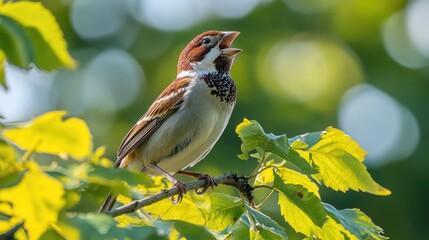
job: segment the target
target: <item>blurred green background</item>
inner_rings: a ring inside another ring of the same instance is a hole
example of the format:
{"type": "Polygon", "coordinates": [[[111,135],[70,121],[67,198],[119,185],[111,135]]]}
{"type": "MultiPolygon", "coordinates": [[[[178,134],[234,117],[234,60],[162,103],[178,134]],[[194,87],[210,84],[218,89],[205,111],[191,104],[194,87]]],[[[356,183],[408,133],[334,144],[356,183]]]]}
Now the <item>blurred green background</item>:
{"type": "MultiPolygon", "coordinates": [[[[322,188],[322,201],[333,204],[337,209],[359,207],[393,239],[425,239],[429,233],[428,223],[427,190],[429,186],[429,163],[427,159],[429,116],[429,0],[406,1],[402,0],[220,0],[214,1],[192,0],[75,0],[47,1],[42,3],[53,12],[60,24],[72,55],[79,63],[77,70],[46,73],[36,70],[24,72],[10,66],[5,67],[9,91],[0,90],[0,114],[10,121],[25,120],[52,109],[66,109],[70,115],[83,118],[90,125],[95,146],[106,145],[108,158],[115,159],[117,147],[128,130],[145,111],[154,98],[175,78],[178,55],[185,45],[196,35],[207,30],[232,30],[242,32],[233,45],[244,50],[237,58],[231,74],[238,87],[238,102],[227,129],[212,152],[193,169],[214,175],[232,171],[247,175],[256,165],[255,161],[241,162],[236,156],[240,150],[240,142],[233,130],[244,118],[255,119],[269,132],[291,136],[306,132],[319,131],[330,125],[340,128],[349,134],[368,151],[366,163],[374,179],[394,193],[388,197],[379,197],[364,193],[349,192],[345,194],[322,188]]],[[[285,225],[277,209],[265,208],[280,224],[285,225]]]]}

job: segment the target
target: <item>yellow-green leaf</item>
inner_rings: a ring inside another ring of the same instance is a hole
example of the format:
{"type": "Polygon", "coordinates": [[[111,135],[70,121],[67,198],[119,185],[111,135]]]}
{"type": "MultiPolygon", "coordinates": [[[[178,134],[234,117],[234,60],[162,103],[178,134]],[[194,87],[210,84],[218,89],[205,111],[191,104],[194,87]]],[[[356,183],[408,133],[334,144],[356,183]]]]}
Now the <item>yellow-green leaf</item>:
{"type": "Polygon", "coordinates": [[[307,236],[312,236],[326,221],[327,215],[319,198],[313,193],[308,191],[305,187],[301,185],[285,184],[283,180],[276,174],[274,176],[274,186],[277,190],[279,194],[278,203],[280,207],[280,211],[284,218],[295,231],[305,234],[307,236]]]}
{"type": "Polygon", "coordinates": [[[307,176],[291,169],[283,167],[279,167],[275,169],[273,168],[268,168],[263,171],[256,176],[255,182],[254,186],[263,185],[272,185],[274,181],[274,171],[284,182],[284,184],[290,184],[301,185],[305,187],[308,191],[314,193],[320,200],[319,190],[318,186],[307,176]]]}
{"type": "Polygon", "coordinates": [[[63,187],[59,181],[39,171],[39,170],[36,164],[32,162],[28,162],[29,171],[24,176],[18,185],[5,189],[0,189],[0,202],[8,202],[12,204],[12,215],[24,221],[24,228],[28,231],[29,239],[38,239],[47,229],[52,223],[57,223],[58,219],[58,214],[65,204],[65,200],[63,199],[64,191],[63,187]]]}
{"type": "Polygon", "coordinates": [[[319,190],[318,186],[315,183],[310,180],[310,178],[305,175],[290,169],[286,168],[280,168],[276,170],[276,174],[282,179],[285,184],[301,185],[310,192],[314,194],[320,199],[319,190]]]}
{"type": "Polygon", "coordinates": [[[313,234],[318,237],[316,238],[319,239],[340,240],[348,239],[349,240],[358,240],[358,238],[352,234],[346,229],[345,230],[344,226],[336,222],[332,217],[328,215],[327,220],[321,228],[317,227],[316,229],[315,227],[313,234]]]}
{"type": "Polygon", "coordinates": [[[344,192],[350,189],[363,191],[378,195],[389,195],[390,191],[381,186],[372,179],[365,166],[362,162],[366,153],[358,144],[342,131],[331,127],[329,127],[324,134],[322,134],[320,141],[315,144],[307,150],[297,150],[301,156],[319,167],[319,174],[312,175],[318,180],[322,182],[327,186],[335,190],[344,192]]]}
{"type": "Polygon", "coordinates": [[[92,149],[92,143],[89,128],[83,120],[76,118],[62,119],[67,113],[63,111],[52,111],[44,114],[36,118],[29,124],[12,129],[8,129],[3,132],[4,137],[18,146],[23,149],[30,150],[40,153],[56,154],[62,157],[69,155],[77,159],[89,156],[92,149]]]}
{"type": "Polygon", "coordinates": [[[223,231],[226,227],[231,226],[240,218],[244,211],[244,207],[240,199],[223,193],[213,193],[200,196],[193,193],[187,193],[180,204],[172,204],[168,198],[157,203],[143,208],[146,212],[150,213],[163,220],[178,220],[201,226],[205,225],[208,229],[216,231],[223,231]]]}
{"type": "Polygon", "coordinates": [[[24,1],[20,2],[8,2],[0,6],[0,15],[8,16],[13,19],[26,28],[26,32],[31,40],[35,52],[34,57],[34,63],[41,68],[48,71],[62,66],[70,68],[75,67],[76,63],[68,53],[66,43],[63,37],[63,34],[59,26],[51,12],[40,3],[28,1],[24,1]]]}
{"type": "Polygon", "coordinates": [[[332,216],[337,222],[341,223],[344,228],[348,230],[352,234],[353,234],[355,239],[371,239],[378,240],[389,239],[383,235],[383,230],[372,222],[370,218],[358,209],[350,209],[338,210],[334,208],[334,207],[330,205],[325,203],[324,206],[325,209],[332,214],[332,216]]]}

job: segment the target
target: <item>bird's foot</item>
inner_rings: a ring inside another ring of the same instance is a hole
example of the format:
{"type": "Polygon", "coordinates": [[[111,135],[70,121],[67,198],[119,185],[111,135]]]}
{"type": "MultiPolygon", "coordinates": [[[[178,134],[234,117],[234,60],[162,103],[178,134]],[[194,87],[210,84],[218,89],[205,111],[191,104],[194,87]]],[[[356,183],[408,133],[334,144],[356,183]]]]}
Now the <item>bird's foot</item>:
{"type": "Polygon", "coordinates": [[[218,184],[214,178],[207,174],[183,170],[181,170],[176,173],[189,176],[196,178],[200,180],[205,180],[205,184],[203,188],[201,189],[196,189],[195,192],[196,194],[200,195],[206,192],[207,189],[211,187],[213,190],[214,186],[217,186],[218,184]]]}
{"type": "Polygon", "coordinates": [[[179,181],[176,181],[173,185],[177,187],[179,191],[178,196],[177,194],[177,199],[173,196],[170,197],[171,202],[174,204],[181,203],[183,199],[184,194],[187,192],[185,184],[179,181]]]}
{"type": "Polygon", "coordinates": [[[218,184],[215,179],[211,176],[207,174],[199,174],[201,175],[197,178],[200,180],[205,180],[205,184],[203,188],[201,189],[195,189],[195,193],[199,195],[201,195],[205,193],[207,189],[211,187],[213,191],[214,186],[217,186],[218,184]]]}

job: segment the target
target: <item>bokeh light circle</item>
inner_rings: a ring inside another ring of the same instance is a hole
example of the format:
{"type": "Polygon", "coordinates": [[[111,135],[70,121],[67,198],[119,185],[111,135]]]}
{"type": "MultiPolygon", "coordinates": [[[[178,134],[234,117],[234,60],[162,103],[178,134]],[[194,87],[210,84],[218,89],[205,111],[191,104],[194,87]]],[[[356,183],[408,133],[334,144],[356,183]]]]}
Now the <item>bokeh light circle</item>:
{"type": "Polygon", "coordinates": [[[199,22],[200,22],[208,16],[210,11],[210,2],[198,0],[183,0],[179,1],[175,0],[147,0],[143,1],[139,0],[128,0],[127,3],[129,11],[134,18],[138,21],[146,24],[160,30],[169,31],[176,31],[186,29],[199,22]]]}
{"type": "Polygon", "coordinates": [[[51,99],[49,94],[52,88],[53,78],[53,74],[44,73],[36,68],[29,70],[23,70],[9,64],[5,64],[5,73],[8,89],[7,91],[0,87],[0,115],[8,121],[25,121],[52,109],[54,104],[51,99]]]}
{"type": "Polygon", "coordinates": [[[85,101],[85,105],[90,108],[99,108],[114,111],[129,105],[135,98],[139,92],[139,87],[142,80],[143,82],[143,72],[138,63],[127,52],[116,49],[110,49],[100,53],[100,54],[93,58],[86,68],[83,78],[83,96],[85,101]]]}
{"type": "Polygon", "coordinates": [[[233,0],[235,1],[227,0],[218,0],[216,1],[211,1],[211,11],[216,15],[223,18],[230,18],[232,19],[237,18],[241,18],[248,14],[254,9],[255,9],[258,4],[261,0],[233,0]]]}
{"type": "Polygon", "coordinates": [[[93,0],[89,1],[85,0],[74,0],[70,9],[71,23],[76,33],[83,38],[88,39],[94,39],[106,37],[113,35],[121,29],[126,21],[127,17],[127,12],[121,0],[93,0]]]}
{"type": "Polygon", "coordinates": [[[370,85],[364,84],[353,87],[345,94],[340,107],[338,116],[340,128],[352,136],[368,152],[366,163],[377,166],[390,161],[406,158],[413,153],[417,146],[419,141],[419,127],[415,118],[411,112],[404,106],[382,91],[370,85]]]}
{"type": "Polygon", "coordinates": [[[265,58],[265,61],[259,75],[260,82],[266,90],[273,94],[277,97],[287,101],[303,103],[311,103],[318,107],[323,107],[324,103],[333,107],[332,103],[336,102],[347,88],[363,80],[363,74],[359,62],[350,50],[337,42],[315,37],[308,38],[298,38],[291,40],[280,41],[271,48],[265,58]]]}
{"type": "Polygon", "coordinates": [[[407,28],[409,32],[412,41],[415,45],[421,52],[425,56],[429,58],[429,0],[417,0],[415,1],[410,1],[408,6],[406,10],[406,18],[407,28]]]}
{"type": "Polygon", "coordinates": [[[334,5],[337,1],[338,0],[319,0],[315,1],[311,0],[284,0],[285,4],[290,8],[298,13],[307,14],[317,13],[328,9],[334,5]]]}
{"type": "Polygon", "coordinates": [[[411,40],[410,41],[405,23],[405,14],[402,12],[397,12],[389,17],[383,27],[383,42],[386,50],[393,59],[400,64],[406,67],[411,68],[420,68],[429,64],[428,60],[424,58],[416,48],[411,40]]]}

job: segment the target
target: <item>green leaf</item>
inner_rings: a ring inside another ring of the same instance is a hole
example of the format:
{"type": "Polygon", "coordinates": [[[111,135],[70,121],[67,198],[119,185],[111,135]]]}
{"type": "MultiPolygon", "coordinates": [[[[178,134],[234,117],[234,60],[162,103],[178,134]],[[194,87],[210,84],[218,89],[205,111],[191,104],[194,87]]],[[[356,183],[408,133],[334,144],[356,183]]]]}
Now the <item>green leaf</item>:
{"type": "Polygon", "coordinates": [[[229,195],[228,194],[218,193],[205,194],[204,196],[200,196],[193,193],[187,193],[180,204],[172,204],[170,200],[166,199],[144,208],[145,211],[163,220],[178,220],[193,224],[195,225],[204,226],[208,229],[216,231],[221,231],[235,223],[244,212],[244,207],[240,199],[229,195]]]}
{"type": "Polygon", "coordinates": [[[107,168],[100,166],[95,165],[91,165],[87,172],[87,176],[84,178],[90,181],[96,178],[100,179],[100,181],[121,180],[126,180],[127,184],[134,186],[139,184],[148,187],[153,187],[155,186],[150,176],[144,173],[134,172],[130,171],[126,169],[116,168],[107,168]]]}
{"type": "Polygon", "coordinates": [[[300,155],[308,161],[313,163],[319,167],[319,174],[313,175],[317,180],[323,182],[326,186],[338,191],[345,191],[352,189],[356,191],[360,190],[378,195],[389,195],[390,191],[381,186],[372,179],[365,166],[362,162],[366,153],[358,144],[342,131],[329,126],[321,137],[320,141],[315,144],[305,151],[299,150],[300,155]]]}
{"type": "Polygon", "coordinates": [[[247,214],[243,214],[240,218],[232,227],[228,235],[228,238],[224,237],[220,238],[221,237],[217,237],[217,239],[239,240],[246,239],[250,239],[250,222],[249,222],[247,214]]]}
{"type": "Polygon", "coordinates": [[[2,72],[2,77],[4,81],[4,67],[5,59],[7,59],[13,64],[19,67],[28,68],[34,57],[34,50],[30,39],[27,34],[25,27],[24,27],[11,17],[3,15],[1,11],[2,7],[0,5],[0,39],[3,39],[0,42],[0,49],[2,50],[0,60],[2,72]]]}
{"type": "Polygon", "coordinates": [[[17,172],[9,173],[8,175],[0,176],[0,189],[3,189],[15,186],[16,185],[20,182],[25,174],[25,172],[23,171],[21,172],[17,172]]]}
{"type": "MultiPolygon", "coordinates": [[[[6,57],[4,53],[0,50],[0,86],[7,90],[7,88],[5,76],[5,71],[6,57]]],[[[1,25],[0,27],[1,29],[1,25]]],[[[1,126],[0,128],[1,130],[1,126]]],[[[1,46],[0,48],[1,49],[1,46]]]]}
{"type": "Polygon", "coordinates": [[[256,229],[252,228],[250,230],[250,240],[280,240],[285,239],[281,237],[272,232],[268,229],[261,226],[257,226],[256,229]]]}
{"type": "MultiPolygon", "coordinates": [[[[24,227],[28,232],[30,239],[38,239],[48,228],[52,224],[58,223],[58,214],[65,204],[64,196],[64,190],[60,182],[53,178],[39,171],[36,163],[30,161],[27,163],[29,170],[18,184],[9,188],[0,190],[0,202],[10,202],[13,207],[13,215],[18,218],[24,221],[24,227]]],[[[1,207],[0,212],[4,212],[1,207]]]]}
{"type": "MultiPolygon", "coordinates": [[[[34,52],[34,61],[35,65],[42,69],[49,71],[62,66],[70,68],[74,68],[76,64],[67,51],[67,47],[61,30],[52,13],[40,3],[27,1],[20,2],[10,2],[0,5],[0,15],[6,16],[12,18],[26,29],[26,32],[31,40],[34,52]]],[[[7,53],[8,58],[11,57],[7,53]]]]}
{"type": "Polygon", "coordinates": [[[247,160],[249,157],[249,152],[253,151],[258,148],[265,150],[265,152],[270,152],[286,160],[291,162],[302,170],[307,173],[315,173],[317,172],[308,162],[303,159],[292,149],[290,149],[286,135],[281,135],[277,136],[273,134],[266,134],[260,125],[254,120],[250,121],[246,119],[241,123],[237,126],[236,131],[242,142],[241,147],[242,154],[238,156],[240,159],[247,160]]]}
{"type": "Polygon", "coordinates": [[[92,148],[91,136],[87,125],[83,120],[76,118],[62,119],[67,113],[63,111],[52,111],[44,114],[36,118],[29,124],[12,129],[3,130],[3,136],[7,139],[23,149],[40,153],[47,153],[59,155],[61,157],[65,158],[69,155],[77,159],[81,159],[90,155],[92,148]]]}
{"type": "MultiPolygon", "coordinates": [[[[1,161],[14,162],[16,161],[16,156],[15,152],[12,148],[8,143],[1,139],[0,140],[0,159],[1,161]]],[[[1,171],[0,172],[0,176],[1,176],[3,172],[1,171]]],[[[1,167],[0,169],[1,170],[1,167]]]]}
{"type": "Polygon", "coordinates": [[[188,239],[202,239],[206,240],[213,239],[212,235],[208,232],[205,228],[193,225],[189,223],[181,221],[172,221],[172,225],[171,227],[175,229],[179,234],[180,236],[185,238],[188,239]]]}
{"type": "Polygon", "coordinates": [[[324,207],[327,211],[331,213],[336,220],[343,225],[345,229],[346,229],[354,235],[359,239],[371,239],[378,240],[389,239],[383,235],[383,230],[372,222],[370,218],[358,209],[351,209],[337,210],[332,206],[328,204],[324,203],[324,207]]]}
{"type": "Polygon", "coordinates": [[[274,176],[274,186],[279,194],[278,204],[279,204],[281,213],[286,221],[298,232],[305,234],[307,236],[311,236],[326,222],[327,216],[320,200],[314,193],[310,192],[303,185],[289,184],[285,184],[283,180],[276,174],[274,176]]]}
{"type": "Polygon", "coordinates": [[[250,206],[246,204],[247,213],[249,218],[252,218],[255,222],[257,226],[251,227],[250,225],[250,239],[277,239],[281,240],[284,239],[288,239],[285,231],[283,227],[282,227],[276,222],[266,215],[259,211],[250,207],[250,206]]]}
{"type": "Polygon", "coordinates": [[[104,239],[159,239],[155,228],[147,226],[141,227],[125,228],[117,227],[117,222],[110,216],[102,214],[84,214],[73,214],[68,215],[60,222],[59,226],[61,230],[68,239],[87,239],[89,240],[104,239]]]}
{"type": "Polygon", "coordinates": [[[289,144],[290,144],[292,148],[299,150],[304,150],[311,147],[320,141],[321,136],[322,132],[310,132],[312,133],[307,133],[300,135],[294,137],[289,139],[289,144]]]}

